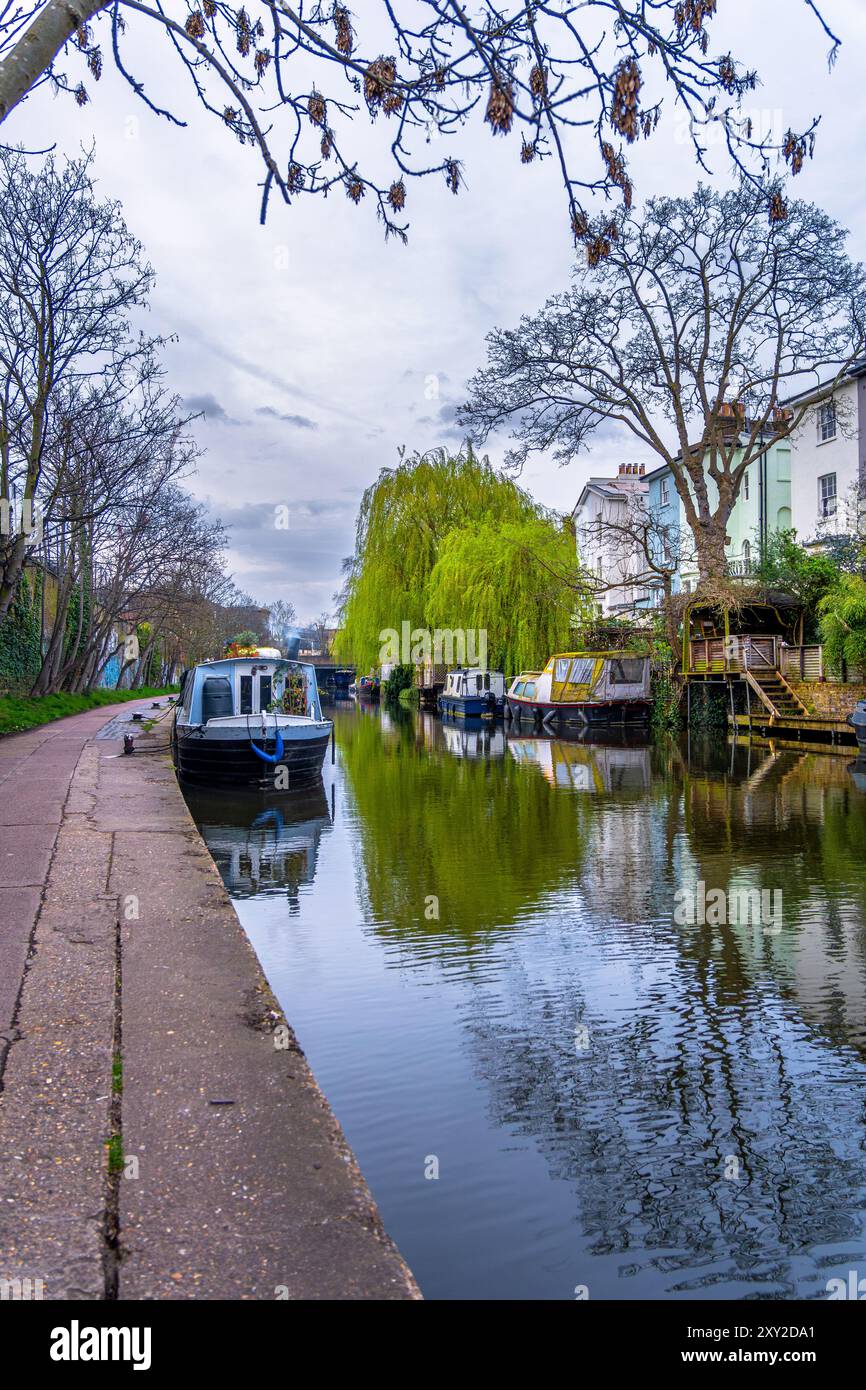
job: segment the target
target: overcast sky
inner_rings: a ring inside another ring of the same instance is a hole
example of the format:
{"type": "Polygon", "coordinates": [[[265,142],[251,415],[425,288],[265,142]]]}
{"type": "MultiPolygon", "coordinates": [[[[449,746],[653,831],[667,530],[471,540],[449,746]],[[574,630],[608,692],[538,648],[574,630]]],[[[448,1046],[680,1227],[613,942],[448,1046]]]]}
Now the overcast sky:
{"type": "MultiPolygon", "coordinates": [[[[360,494],[397,453],[460,444],[453,417],[469,375],[484,362],[484,337],[495,325],[509,325],[567,284],[574,257],[564,199],[552,161],[521,166],[518,135],[494,140],[479,111],[454,146],[465,163],[466,188],[455,199],[438,179],[408,183],[409,246],[385,241],[371,205],[354,207],[343,195],[301,200],[289,210],[274,198],[266,228],[259,225],[258,159],[185,95],[174,102],[190,120],[187,129],[171,127],[138,102],[106,56],[105,73],[83,109],[42,89],[4,125],[4,137],[35,148],[53,141],[68,154],[95,139],[99,192],[119,199],[157,274],[151,312],[152,331],[178,335],[166,353],[170,382],[192,409],[205,411],[195,433],[206,452],[190,486],[231,529],[231,566],[237,582],[258,600],[291,599],[303,620],[331,610],[343,557],[351,552],[360,494]],[[275,507],[289,506],[289,530],[274,527],[275,507]]],[[[794,183],[795,194],[819,202],[851,230],[851,254],[866,259],[866,198],[864,194],[866,7],[861,0],[821,0],[828,21],[844,41],[834,70],[827,73],[827,41],[803,0],[720,0],[715,43],[754,64],[764,80],[751,105],[782,131],[822,114],[815,158],[794,183]]],[[[652,138],[631,155],[638,200],[654,193],[690,193],[699,176],[673,110],[652,138]]],[[[521,480],[542,503],[570,511],[588,474],[603,474],[640,455],[629,441],[609,434],[567,470],[538,459],[521,480]]],[[[147,38],[141,66],[162,93],[180,90],[174,56],[161,35],[147,38]]],[[[359,139],[378,140],[365,112],[359,116],[359,139]]],[[[731,176],[721,151],[714,162],[720,185],[731,176]]],[[[504,441],[494,441],[487,450],[498,463],[504,441]]]]}

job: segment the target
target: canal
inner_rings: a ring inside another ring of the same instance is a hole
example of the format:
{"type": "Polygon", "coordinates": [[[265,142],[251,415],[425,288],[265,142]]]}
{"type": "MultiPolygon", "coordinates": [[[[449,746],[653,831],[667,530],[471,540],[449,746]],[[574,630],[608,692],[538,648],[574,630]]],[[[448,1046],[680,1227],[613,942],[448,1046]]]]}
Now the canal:
{"type": "Polygon", "coordinates": [[[277,799],[189,793],[187,800],[276,994],[361,1164],[385,1222],[428,1299],[827,1298],[828,1280],[866,1274],[866,781],[846,756],[783,752],[744,743],[589,744],[444,723],[434,716],[337,705],[335,764],[326,761],[323,785],[277,799]]]}

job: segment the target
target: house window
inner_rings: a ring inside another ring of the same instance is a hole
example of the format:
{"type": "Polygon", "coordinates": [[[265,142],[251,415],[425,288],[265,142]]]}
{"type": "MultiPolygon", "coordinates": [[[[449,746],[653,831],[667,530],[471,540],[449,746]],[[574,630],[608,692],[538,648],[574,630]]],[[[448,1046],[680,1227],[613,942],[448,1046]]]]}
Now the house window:
{"type": "Polygon", "coordinates": [[[819,501],[819,516],[824,519],[836,515],[837,502],[836,473],[831,473],[818,478],[819,501]]]}
{"type": "Polygon", "coordinates": [[[599,555],[596,562],[597,574],[599,578],[602,576],[602,557],[599,555]]]}
{"type": "Polygon", "coordinates": [[[819,405],[817,412],[817,431],[818,441],[822,443],[835,438],[837,430],[835,401],[830,400],[819,405]]]}
{"type": "Polygon", "coordinates": [[[743,568],[745,574],[749,574],[751,571],[751,548],[750,543],[747,539],[743,544],[742,552],[743,568]]]}
{"type": "Polygon", "coordinates": [[[743,480],[743,497],[745,501],[748,501],[750,496],[749,487],[749,471],[747,470],[744,475],[743,480]]]}
{"type": "Polygon", "coordinates": [[[660,502],[661,506],[667,506],[669,503],[669,489],[668,480],[663,478],[660,482],[660,502]]]}

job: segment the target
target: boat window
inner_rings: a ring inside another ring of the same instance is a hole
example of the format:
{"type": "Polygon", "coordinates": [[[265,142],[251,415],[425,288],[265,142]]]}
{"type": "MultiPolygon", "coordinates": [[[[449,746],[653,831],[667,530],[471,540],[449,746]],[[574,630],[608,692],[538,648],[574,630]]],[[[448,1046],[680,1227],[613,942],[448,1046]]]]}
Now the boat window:
{"type": "Polygon", "coordinates": [[[476,676],[476,690],[478,691],[482,690],[483,686],[483,679],[480,674],[476,676]]]}
{"type": "Polygon", "coordinates": [[[241,675],[239,679],[239,693],[240,697],[239,708],[240,714],[248,714],[252,712],[252,675],[241,675]]]}
{"type": "Polygon", "coordinates": [[[524,682],[518,681],[515,685],[511,693],[515,696],[519,696],[523,693],[524,687],[524,682]]]}
{"type": "Polygon", "coordinates": [[[583,684],[587,684],[591,683],[594,664],[593,658],[578,658],[573,661],[569,683],[573,685],[583,684]]]}
{"type": "Polygon", "coordinates": [[[489,672],[485,673],[484,680],[484,689],[489,691],[490,687],[490,676],[489,672]]]}
{"type": "Polygon", "coordinates": [[[534,681],[526,682],[525,688],[523,693],[525,698],[534,698],[536,693],[536,684],[534,681]]]}
{"type": "Polygon", "coordinates": [[[555,665],[555,680],[559,683],[563,682],[567,679],[570,661],[569,658],[561,658],[556,660],[555,665]]]}
{"type": "Polygon", "coordinates": [[[611,685],[625,685],[642,683],[644,671],[644,658],[624,658],[611,660],[609,677],[611,685]]]}
{"type": "Polygon", "coordinates": [[[272,702],[272,678],[270,674],[264,674],[259,676],[259,707],[260,711],[266,711],[272,702]]]}

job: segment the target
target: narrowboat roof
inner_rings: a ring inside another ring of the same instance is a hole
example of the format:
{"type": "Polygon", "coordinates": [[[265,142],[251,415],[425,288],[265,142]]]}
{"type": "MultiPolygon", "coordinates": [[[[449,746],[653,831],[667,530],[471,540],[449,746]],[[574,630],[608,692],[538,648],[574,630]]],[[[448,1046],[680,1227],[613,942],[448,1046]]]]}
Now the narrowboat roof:
{"type": "Polygon", "coordinates": [[[273,663],[292,666],[306,666],[312,663],[305,663],[293,658],[287,658],[269,653],[264,655],[212,658],[196,664],[193,670],[206,667],[241,664],[246,663],[250,664],[273,663]]]}
{"type": "Polygon", "coordinates": [[[589,649],[558,652],[553,654],[549,660],[556,660],[570,658],[625,658],[634,659],[648,655],[648,653],[634,650],[616,648],[618,649],[589,649]]]}

